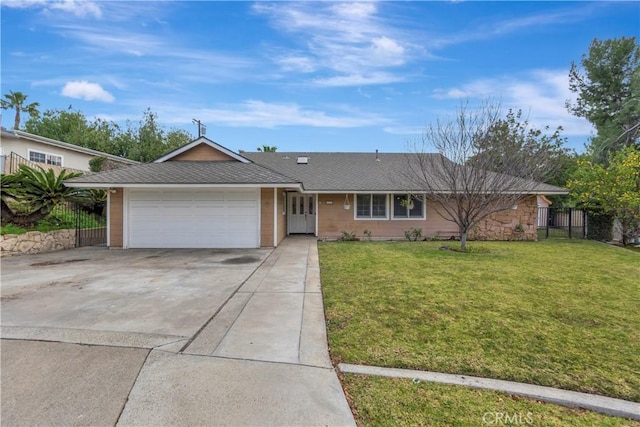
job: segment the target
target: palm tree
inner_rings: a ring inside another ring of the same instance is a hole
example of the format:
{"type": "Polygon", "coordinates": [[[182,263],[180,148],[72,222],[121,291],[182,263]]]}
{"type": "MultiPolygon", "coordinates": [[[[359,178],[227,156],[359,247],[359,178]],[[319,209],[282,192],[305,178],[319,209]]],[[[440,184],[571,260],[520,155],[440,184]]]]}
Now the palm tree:
{"type": "Polygon", "coordinates": [[[32,225],[43,219],[50,214],[57,205],[66,201],[70,201],[80,196],[86,195],[86,190],[64,186],[64,180],[80,176],[82,174],[63,170],[57,174],[51,169],[45,170],[41,167],[31,168],[25,165],[20,165],[20,171],[11,175],[0,175],[0,182],[2,189],[0,201],[2,215],[0,222],[3,226],[9,223],[22,227],[32,225]]]}
{"type": "Polygon", "coordinates": [[[257,150],[259,152],[275,152],[277,151],[277,147],[276,146],[272,146],[264,145],[262,147],[258,147],[257,150]]]}
{"type": "Polygon", "coordinates": [[[0,105],[2,109],[15,109],[15,116],[14,129],[18,131],[21,119],[19,114],[22,112],[28,113],[32,117],[37,117],[39,114],[38,108],[40,103],[36,102],[25,105],[26,100],[28,96],[20,92],[15,92],[11,91],[3,96],[7,99],[0,100],[0,105]]]}

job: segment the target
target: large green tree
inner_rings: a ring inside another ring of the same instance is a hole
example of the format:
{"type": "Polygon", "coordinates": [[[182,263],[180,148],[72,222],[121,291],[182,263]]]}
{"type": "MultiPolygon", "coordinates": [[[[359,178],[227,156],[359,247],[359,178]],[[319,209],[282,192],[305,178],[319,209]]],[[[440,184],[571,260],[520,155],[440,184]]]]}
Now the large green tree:
{"type": "Polygon", "coordinates": [[[25,131],[33,134],[66,142],[72,144],[100,151],[106,152],[110,154],[119,155],[113,147],[113,140],[119,131],[119,127],[115,123],[106,121],[101,119],[89,120],[81,111],[75,110],[71,107],[63,110],[57,109],[46,110],[42,115],[29,119],[25,124],[25,131]]]}
{"type": "Polygon", "coordinates": [[[120,134],[117,140],[117,144],[125,157],[142,162],[148,162],[154,160],[171,151],[189,142],[192,138],[190,134],[183,130],[177,129],[172,129],[166,132],[159,124],[157,114],[148,109],[143,113],[143,118],[137,123],[128,122],[126,130],[120,134]]]}
{"type": "MultiPolygon", "coordinates": [[[[506,172],[510,166],[505,162],[513,162],[517,158],[519,163],[524,163],[533,158],[543,162],[536,166],[545,173],[537,177],[555,185],[563,185],[566,180],[563,180],[563,174],[570,157],[570,150],[564,147],[566,140],[562,135],[562,127],[556,128],[552,133],[548,126],[543,129],[534,128],[524,116],[522,110],[509,109],[504,117],[498,119],[483,133],[476,135],[473,139],[474,150],[477,154],[468,159],[467,164],[481,163],[484,167],[496,172],[506,172]]],[[[520,171],[512,169],[511,174],[518,176],[520,171]]]]}
{"type": "Polygon", "coordinates": [[[29,96],[20,92],[11,91],[3,96],[7,99],[0,99],[0,106],[2,109],[15,111],[14,124],[14,129],[19,130],[21,119],[21,113],[27,113],[32,117],[37,117],[39,113],[38,108],[40,103],[34,102],[26,105],[26,101],[29,96]]]}
{"type": "Polygon", "coordinates": [[[630,145],[638,145],[640,136],[640,48],[635,37],[622,37],[618,39],[599,40],[595,38],[589,48],[588,53],[583,55],[579,65],[572,63],[569,75],[569,89],[578,96],[574,103],[567,101],[567,109],[574,115],[588,119],[597,130],[597,134],[591,142],[591,149],[596,161],[606,163],[610,154],[630,145]]]}
{"type": "Polygon", "coordinates": [[[42,116],[32,117],[25,125],[25,131],[38,135],[55,139],[122,157],[144,162],[151,161],[159,157],[163,154],[187,143],[192,139],[190,134],[180,129],[171,129],[167,131],[160,125],[157,114],[148,109],[143,114],[142,119],[136,122],[128,121],[124,128],[113,122],[98,119],[89,120],[81,111],[76,111],[70,107],[65,110],[46,110],[42,116]]]}
{"type": "Polygon", "coordinates": [[[579,167],[567,184],[572,190],[579,203],[585,207],[612,213],[618,221],[623,244],[627,244],[631,239],[640,236],[640,150],[632,146],[620,150],[611,159],[609,165],[605,166],[586,157],[579,162],[579,167]]]}
{"type": "MultiPolygon", "coordinates": [[[[565,147],[566,139],[562,134],[563,128],[559,127],[552,131],[548,126],[541,129],[532,126],[521,110],[509,109],[504,117],[497,119],[484,134],[478,135],[473,139],[474,150],[477,154],[473,155],[466,163],[470,165],[477,164],[492,171],[505,173],[508,171],[515,176],[531,174],[528,170],[521,171],[510,168],[514,161],[519,164],[523,164],[535,158],[540,172],[537,178],[553,185],[564,187],[572,172],[575,168],[577,157],[575,153],[565,147]]],[[[567,200],[567,196],[550,196],[555,206],[564,204],[567,200]]]]}

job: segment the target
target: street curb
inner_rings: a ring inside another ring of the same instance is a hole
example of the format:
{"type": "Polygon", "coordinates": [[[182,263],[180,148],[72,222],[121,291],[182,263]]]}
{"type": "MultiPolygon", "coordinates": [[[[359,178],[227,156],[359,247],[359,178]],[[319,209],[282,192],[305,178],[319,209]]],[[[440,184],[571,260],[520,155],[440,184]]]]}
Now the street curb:
{"type": "Polygon", "coordinates": [[[564,406],[582,408],[609,415],[640,420],[640,403],[620,399],[536,385],[500,380],[469,376],[415,370],[358,365],[339,363],[338,368],[341,372],[346,373],[411,379],[423,381],[457,385],[494,390],[527,397],[564,406]]]}

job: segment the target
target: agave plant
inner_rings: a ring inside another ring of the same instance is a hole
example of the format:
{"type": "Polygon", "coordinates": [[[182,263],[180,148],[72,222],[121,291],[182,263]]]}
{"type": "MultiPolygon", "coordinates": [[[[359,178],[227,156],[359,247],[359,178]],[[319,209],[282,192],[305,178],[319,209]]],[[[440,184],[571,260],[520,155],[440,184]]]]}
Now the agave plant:
{"type": "Polygon", "coordinates": [[[14,174],[2,177],[2,224],[11,223],[20,226],[27,226],[35,223],[49,215],[56,205],[70,200],[83,194],[85,190],[67,187],[63,185],[64,180],[80,176],[80,173],[70,172],[63,170],[57,175],[52,169],[45,170],[41,167],[33,168],[20,164],[20,171],[14,174]],[[11,203],[16,209],[10,208],[11,203]]]}

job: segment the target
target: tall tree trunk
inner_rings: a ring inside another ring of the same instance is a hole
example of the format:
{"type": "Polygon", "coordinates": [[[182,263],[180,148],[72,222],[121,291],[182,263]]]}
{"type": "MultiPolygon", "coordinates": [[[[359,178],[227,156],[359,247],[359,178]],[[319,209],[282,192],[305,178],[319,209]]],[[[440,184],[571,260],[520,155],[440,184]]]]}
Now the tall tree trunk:
{"type": "Polygon", "coordinates": [[[20,120],[21,122],[20,112],[20,108],[18,107],[17,106],[16,110],[14,128],[14,130],[19,130],[20,120]]]}
{"type": "Polygon", "coordinates": [[[467,233],[469,232],[466,230],[460,230],[460,239],[461,249],[462,251],[466,251],[467,233]]]}

